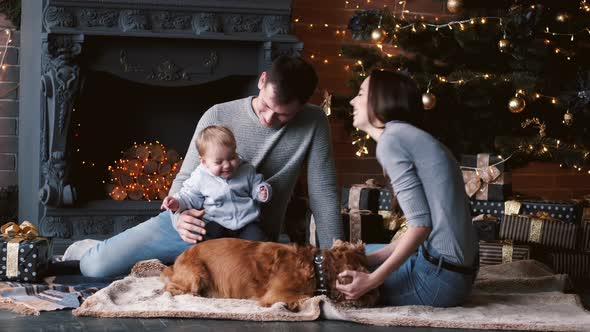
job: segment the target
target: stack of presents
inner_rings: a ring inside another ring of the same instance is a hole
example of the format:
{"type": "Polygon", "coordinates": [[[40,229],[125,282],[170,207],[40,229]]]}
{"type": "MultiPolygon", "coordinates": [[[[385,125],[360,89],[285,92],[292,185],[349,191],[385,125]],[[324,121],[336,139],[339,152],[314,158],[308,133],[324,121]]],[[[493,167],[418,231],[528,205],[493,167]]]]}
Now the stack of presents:
{"type": "MultiPolygon", "coordinates": [[[[533,259],[543,262],[552,268],[555,272],[568,274],[573,280],[590,279],[590,197],[564,201],[550,201],[513,194],[511,182],[511,173],[506,162],[498,156],[488,154],[462,155],[461,165],[466,192],[469,196],[474,226],[479,237],[480,265],[502,264],[518,260],[533,259]]],[[[405,231],[405,219],[396,212],[395,201],[391,189],[381,187],[369,179],[368,183],[342,188],[342,210],[345,233],[348,241],[362,240],[366,243],[387,243],[399,237],[405,231]]]]}

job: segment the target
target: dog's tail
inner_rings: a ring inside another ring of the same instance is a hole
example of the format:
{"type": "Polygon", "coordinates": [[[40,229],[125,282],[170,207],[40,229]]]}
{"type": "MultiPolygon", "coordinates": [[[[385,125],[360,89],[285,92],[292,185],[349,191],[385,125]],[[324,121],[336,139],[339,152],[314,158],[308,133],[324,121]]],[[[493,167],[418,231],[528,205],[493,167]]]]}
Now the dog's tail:
{"type": "Polygon", "coordinates": [[[169,266],[168,266],[161,272],[160,277],[160,279],[165,282],[169,281],[173,273],[173,265],[169,266]]]}

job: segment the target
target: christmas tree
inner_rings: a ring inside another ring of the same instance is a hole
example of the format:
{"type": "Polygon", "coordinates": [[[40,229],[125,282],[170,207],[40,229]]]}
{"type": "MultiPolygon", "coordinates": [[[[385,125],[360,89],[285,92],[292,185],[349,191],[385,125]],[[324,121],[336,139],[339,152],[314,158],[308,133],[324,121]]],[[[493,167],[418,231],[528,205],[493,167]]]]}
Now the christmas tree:
{"type": "MultiPolygon", "coordinates": [[[[447,0],[446,6],[450,15],[445,18],[425,18],[409,14],[403,8],[357,11],[350,21],[348,27],[354,39],[367,41],[358,45],[343,45],[342,54],[355,60],[355,65],[350,68],[352,75],[351,84],[357,88],[371,70],[379,68],[404,72],[413,77],[424,91],[423,100],[426,113],[425,129],[432,133],[457,154],[466,153],[493,152],[518,160],[551,160],[581,170],[590,166],[589,148],[590,144],[590,5],[586,1],[526,0],[499,0],[491,1],[447,0]]],[[[360,144],[359,154],[366,152],[366,135],[354,131],[353,142],[360,144]]],[[[337,111],[339,100],[334,99],[331,107],[337,111]]]]}

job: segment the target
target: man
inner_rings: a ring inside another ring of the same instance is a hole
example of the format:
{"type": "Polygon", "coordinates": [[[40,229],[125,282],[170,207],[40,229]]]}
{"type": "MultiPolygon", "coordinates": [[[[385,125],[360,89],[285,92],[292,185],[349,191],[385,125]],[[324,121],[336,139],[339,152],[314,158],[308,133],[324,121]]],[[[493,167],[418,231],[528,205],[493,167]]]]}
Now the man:
{"type": "MultiPolygon", "coordinates": [[[[273,199],[262,208],[261,227],[270,240],[276,241],[282,228],[288,202],[305,161],[307,162],[308,187],[311,208],[315,219],[320,248],[330,247],[333,239],[342,239],[343,235],[328,121],[325,115],[319,108],[306,104],[317,86],[317,76],[313,68],[300,58],[281,56],[274,61],[268,71],[262,73],[258,81],[259,95],[214,105],[200,119],[181,168],[170,189],[170,194],[177,192],[199,163],[199,157],[193,142],[203,128],[212,125],[224,125],[233,131],[237,142],[237,151],[242,158],[252,164],[273,188],[273,199]]],[[[205,222],[200,219],[205,213],[201,210],[190,209],[175,215],[167,211],[96,245],[85,252],[80,261],[80,269],[85,276],[103,277],[127,274],[136,261],[156,258],[165,263],[172,263],[180,253],[202,240],[205,233],[205,222]]]]}

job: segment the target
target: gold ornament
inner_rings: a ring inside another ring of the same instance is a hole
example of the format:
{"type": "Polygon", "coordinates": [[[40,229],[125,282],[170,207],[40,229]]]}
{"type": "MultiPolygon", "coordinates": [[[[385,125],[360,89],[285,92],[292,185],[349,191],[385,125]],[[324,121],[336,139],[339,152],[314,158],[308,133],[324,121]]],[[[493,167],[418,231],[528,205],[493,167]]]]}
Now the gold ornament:
{"type": "Polygon", "coordinates": [[[435,95],[432,93],[428,91],[427,92],[422,94],[422,98],[423,106],[425,110],[429,110],[433,109],[436,105],[437,100],[435,95]]]}
{"type": "Polygon", "coordinates": [[[508,107],[511,113],[519,113],[523,111],[526,105],[526,103],[524,99],[517,95],[518,96],[513,97],[509,100],[508,107]]]}
{"type": "Polygon", "coordinates": [[[562,23],[566,22],[569,18],[569,14],[566,12],[562,12],[557,14],[555,20],[561,23],[562,23]]]}
{"type": "Polygon", "coordinates": [[[382,42],[385,38],[387,34],[384,30],[380,28],[377,28],[372,31],[371,36],[372,40],[376,42],[382,42]]]}
{"type": "Polygon", "coordinates": [[[563,124],[567,126],[571,126],[573,123],[574,119],[573,114],[569,112],[569,109],[564,115],[563,124]]]}
{"type": "Polygon", "coordinates": [[[510,46],[510,40],[506,39],[507,38],[503,38],[499,40],[498,43],[499,50],[502,52],[507,52],[510,46]]]}
{"type": "Polygon", "coordinates": [[[448,9],[450,13],[458,13],[462,10],[463,2],[462,0],[448,0],[447,3],[447,9],[448,9]]]}

